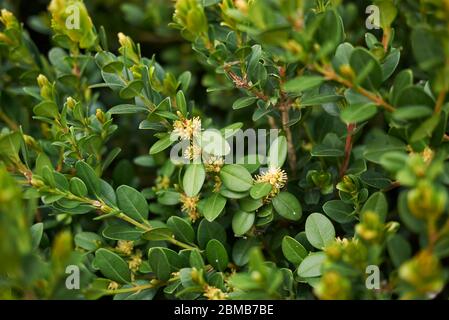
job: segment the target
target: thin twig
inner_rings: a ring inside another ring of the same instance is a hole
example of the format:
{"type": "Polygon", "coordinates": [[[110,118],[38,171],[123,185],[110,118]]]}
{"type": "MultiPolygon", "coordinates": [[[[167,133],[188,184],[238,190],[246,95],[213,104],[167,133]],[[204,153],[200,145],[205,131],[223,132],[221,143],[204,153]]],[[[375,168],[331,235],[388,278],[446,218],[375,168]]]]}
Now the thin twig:
{"type": "Polygon", "coordinates": [[[439,114],[441,111],[442,107],[443,107],[447,92],[444,90],[439,93],[435,106],[434,111],[435,114],[439,114]]]}
{"type": "Polygon", "coordinates": [[[345,145],[345,149],[344,153],[345,153],[344,157],[345,157],[342,165],[340,169],[340,178],[342,178],[345,174],[348,168],[351,154],[352,151],[353,141],[352,139],[354,130],[356,126],[355,124],[348,124],[347,127],[347,132],[345,145]]]}
{"type": "Polygon", "coordinates": [[[335,81],[347,87],[355,90],[362,95],[366,97],[372,101],[377,105],[382,107],[386,110],[390,112],[394,112],[395,108],[390,104],[383,99],[380,95],[373,93],[359,86],[357,86],[350,81],[340,76],[330,67],[324,67],[315,66],[315,70],[316,70],[325,76],[325,79],[335,81]]]}

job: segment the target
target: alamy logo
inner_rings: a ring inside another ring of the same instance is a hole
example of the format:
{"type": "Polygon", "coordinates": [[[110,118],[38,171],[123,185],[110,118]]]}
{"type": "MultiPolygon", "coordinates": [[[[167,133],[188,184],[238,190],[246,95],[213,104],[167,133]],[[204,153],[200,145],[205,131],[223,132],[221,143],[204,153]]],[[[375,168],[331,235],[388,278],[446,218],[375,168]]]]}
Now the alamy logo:
{"type": "Polygon", "coordinates": [[[69,15],[66,19],[65,24],[67,29],[72,30],[76,30],[80,29],[80,10],[78,6],[74,5],[71,5],[66,8],[65,13],[69,15]]]}
{"type": "Polygon", "coordinates": [[[365,284],[366,288],[370,290],[379,290],[380,288],[380,270],[378,266],[376,265],[368,265],[366,268],[365,273],[368,275],[366,279],[365,284]]]}
{"type": "Polygon", "coordinates": [[[80,270],[78,266],[74,265],[70,265],[66,267],[65,273],[70,275],[66,278],[65,285],[68,290],[79,290],[80,288],[80,270]]]}
{"type": "Polygon", "coordinates": [[[223,132],[215,129],[209,129],[202,131],[199,127],[195,134],[185,135],[186,139],[179,139],[180,135],[177,131],[173,131],[171,137],[171,141],[178,141],[171,147],[170,157],[171,161],[176,164],[201,163],[206,163],[211,159],[215,159],[220,158],[224,164],[267,164],[268,149],[270,152],[270,162],[277,163],[276,157],[280,154],[279,150],[280,146],[279,143],[275,143],[279,136],[279,130],[275,129],[252,129],[242,130],[228,129],[223,132]]]}
{"type": "Polygon", "coordinates": [[[365,24],[367,29],[369,30],[376,29],[380,29],[380,10],[378,6],[374,5],[371,5],[366,8],[365,13],[369,15],[366,20],[365,24]]]}

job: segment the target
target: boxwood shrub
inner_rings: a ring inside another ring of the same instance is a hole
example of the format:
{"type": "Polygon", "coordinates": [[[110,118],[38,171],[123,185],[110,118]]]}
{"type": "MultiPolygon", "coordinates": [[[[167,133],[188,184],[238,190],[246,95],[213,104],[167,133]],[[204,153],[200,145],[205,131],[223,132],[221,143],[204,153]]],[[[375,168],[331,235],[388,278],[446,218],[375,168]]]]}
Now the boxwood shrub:
{"type": "Polygon", "coordinates": [[[448,115],[449,65],[449,0],[391,0],[355,1],[327,0],[219,0],[130,1],[119,6],[108,1],[51,0],[46,11],[26,18],[5,0],[0,19],[0,293],[2,299],[134,299],[419,299],[448,298],[449,219],[448,215],[449,155],[448,115]]]}

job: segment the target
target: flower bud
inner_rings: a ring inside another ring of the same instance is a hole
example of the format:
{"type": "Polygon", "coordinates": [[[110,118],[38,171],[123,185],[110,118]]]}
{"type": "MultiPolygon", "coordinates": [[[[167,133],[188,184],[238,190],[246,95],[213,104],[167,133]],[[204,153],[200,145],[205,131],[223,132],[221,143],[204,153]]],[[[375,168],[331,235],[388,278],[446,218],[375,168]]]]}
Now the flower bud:
{"type": "Polygon", "coordinates": [[[121,32],[118,35],[119,42],[121,46],[118,51],[124,56],[125,56],[136,64],[138,64],[140,60],[138,55],[137,52],[136,47],[132,39],[121,32]]]}
{"type": "Polygon", "coordinates": [[[103,124],[104,123],[107,121],[105,114],[101,109],[96,109],[96,117],[99,122],[103,124]]]}
{"type": "Polygon", "coordinates": [[[413,258],[402,265],[399,270],[399,277],[413,287],[418,293],[426,295],[432,295],[436,294],[442,290],[444,286],[444,279],[441,264],[437,257],[429,251],[425,250],[420,252],[413,258]]]}
{"type": "Polygon", "coordinates": [[[350,65],[344,64],[340,66],[339,71],[342,76],[347,79],[352,81],[353,80],[356,78],[354,70],[352,69],[350,65]]]}
{"type": "Polygon", "coordinates": [[[360,238],[366,242],[373,243],[380,242],[383,236],[384,226],[379,217],[377,213],[370,211],[368,211],[363,213],[362,219],[361,223],[357,224],[355,228],[357,234],[360,238]]]}
{"type": "Polygon", "coordinates": [[[175,7],[175,12],[173,16],[173,20],[184,30],[183,35],[190,40],[194,40],[199,37],[207,39],[208,25],[207,19],[205,14],[203,6],[196,0],[177,0],[175,7]]]}
{"type": "Polygon", "coordinates": [[[52,16],[51,26],[55,33],[55,34],[63,35],[67,37],[81,48],[91,48],[97,43],[97,36],[94,30],[94,26],[83,1],[59,0],[52,0],[48,8],[48,9],[52,16]]]}
{"type": "Polygon", "coordinates": [[[5,9],[2,9],[1,12],[0,20],[4,25],[6,29],[17,28],[19,27],[19,24],[17,20],[13,14],[9,11],[5,9]]]}
{"type": "Polygon", "coordinates": [[[416,188],[409,191],[407,195],[407,201],[408,207],[413,215],[418,218],[421,219],[437,218],[443,213],[446,205],[447,199],[447,195],[444,189],[435,187],[434,185],[427,181],[421,181],[416,188]]]}
{"type": "Polygon", "coordinates": [[[346,300],[351,298],[351,283],[348,279],[344,277],[339,273],[335,271],[331,271],[324,273],[319,283],[314,290],[316,295],[321,299],[326,300],[346,300]]]}
{"type": "Polygon", "coordinates": [[[38,75],[37,80],[38,85],[40,88],[40,94],[42,97],[43,98],[47,100],[52,100],[53,96],[52,92],[53,90],[52,85],[47,78],[47,77],[41,74],[38,75]]]}
{"type": "Polygon", "coordinates": [[[76,105],[77,101],[76,103],[76,100],[71,97],[68,97],[66,101],[67,107],[72,110],[73,110],[76,105]]]}

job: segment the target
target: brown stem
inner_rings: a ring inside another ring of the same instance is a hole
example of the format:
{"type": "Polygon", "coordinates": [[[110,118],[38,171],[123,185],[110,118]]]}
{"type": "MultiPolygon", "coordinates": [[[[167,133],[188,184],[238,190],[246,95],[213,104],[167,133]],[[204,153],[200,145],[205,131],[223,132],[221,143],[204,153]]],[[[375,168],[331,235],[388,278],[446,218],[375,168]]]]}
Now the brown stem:
{"type": "Polygon", "coordinates": [[[280,107],[282,122],[283,130],[284,130],[286,134],[287,144],[288,160],[290,169],[293,176],[297,175],[296,174],[296,165],[297,161],[295,148],[294,146],[292,133],[288,124],[289,122],[289,107],[290,106],[286,105],[284,107],[280,107]]]}
{"type": "Polygon", "coordinates": [[[387,52],[391,36],[391,29],[389,28],[387,28],[383,30],[383,33],[382,42],[385,52],[387,52]]]}
{"type": "Polygon", "coordinates": [[[347,124],[347,132],[345,146],[344,157],[345,157],[342,165],[340,169],[340,178],[342,178],[345,174],[348,168],[349,164],[350,157],[351,155],[353,142],[352,140],[353,132],[356,126],[355,124],[347,124]]]}
{"type": "Polygon", "coordinates": [[[357,86],[350,81],[338,75],[333,69],[329,67],[325,68],[315,66],[315,69],[319,72],[324,75],[327,80],[335,81],[347,87],[355,90],[362,95],[366,97],[372,101],[377,105],[382,107],[386,110],[390,112],[396,111],[394,107],[383,99],[380,95],[373,93],[361,87],[357,86]]]}
{"type": "Polygon", "coordinates": [[[440,113],[446,97],[447,92],[444,90],[439,93],[435,106],[434,111],[435,114],[439,114],[440,113]]]}
{"type": "Polygon", "coordinates": [[[0,118],[10,129],[14,131],[18,131],[19,130],[19,126],[5,113],[0,109],[0,118]]]}
{"type": "Polygon", "coordinates": [[[239,88],[245,89],[251,92],[257,97],[262,100],[267,101],[269,100],[269,97],[263,93],[264,92],[258,90],[254,87],[250,85],[246,77],[240,77],[232,71],[229,70],[229,67],[225,67],[225,70],[231,78],[236,87],[239,88]]]}

